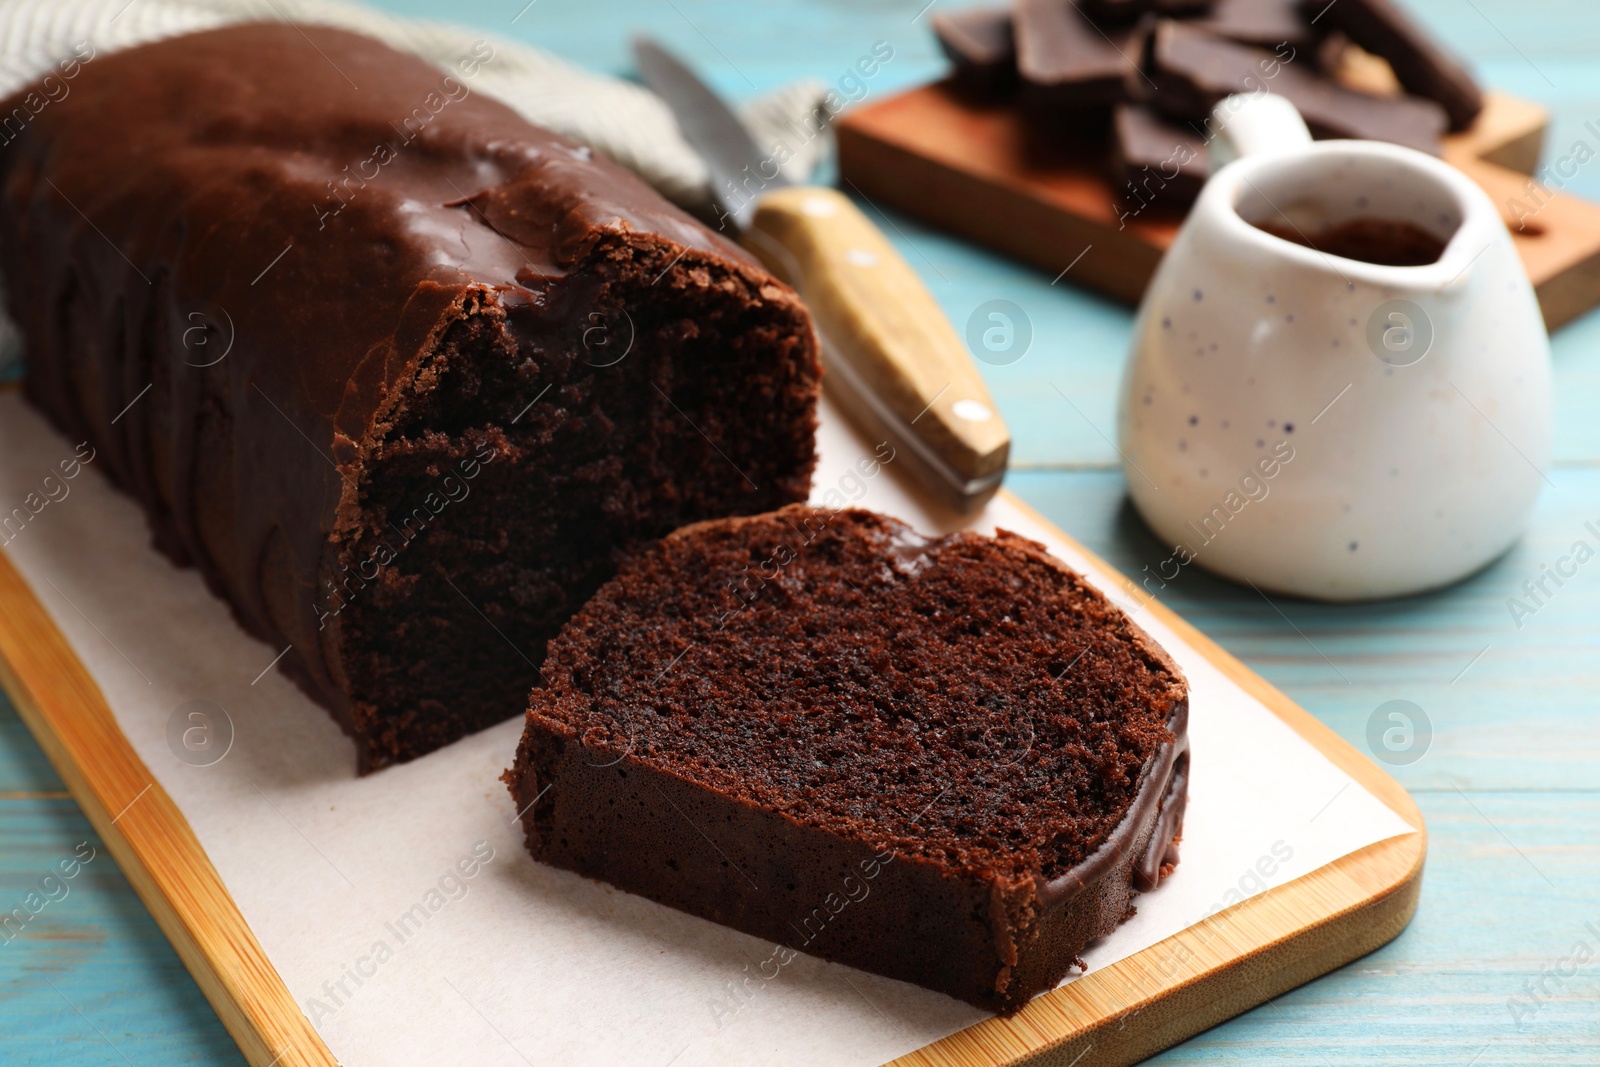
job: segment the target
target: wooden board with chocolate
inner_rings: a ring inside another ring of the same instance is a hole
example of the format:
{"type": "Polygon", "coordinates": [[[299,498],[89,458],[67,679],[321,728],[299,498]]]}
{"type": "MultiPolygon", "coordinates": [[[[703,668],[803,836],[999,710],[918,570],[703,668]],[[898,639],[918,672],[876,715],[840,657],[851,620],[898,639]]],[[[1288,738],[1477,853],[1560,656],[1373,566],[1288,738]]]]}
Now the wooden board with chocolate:
{"type": "Polygon", "coordinates": [[[1068,2],[1062,12],[1107,45],[1124,39],[1127,62],[1121,94],[1083,91],[1075,99],[1063,91],[1064,67],[1098,78],[1090,49],[1074,51],[1057,24],[1048,34],[1032,33],[1027,0],[1011,12],[997,8],[941,16],[934,27],[956,67],[950,78],[851,111],[837,126],[843,184],[881,206],[889,206],[1127,302],[1137,302],[1208,172],[1206,109],[1228,92],[1278,91],[1295,101],[1317,137],[1365,137],[1391,141],[1440,155],[1476,180],[1502,210],[1552,330],[1600,303],[1600,206],[1541,187],[1531,177],[1538,165],[1549,114],[1539,105],[1493,90],[1475,93],[1469,77],[1408,23],[1395,32],[1393,4],[1365,1],[1377,21],[1316,25],[1289,0],[1219,0],[1202,13],[1176,18],[1145,11],[1132,23],[1087,16],[1068,2]],[[1051,45],[1056,82],[1038,83],[1047,61],[1029,53],[1029,33],[1051,45]]]}

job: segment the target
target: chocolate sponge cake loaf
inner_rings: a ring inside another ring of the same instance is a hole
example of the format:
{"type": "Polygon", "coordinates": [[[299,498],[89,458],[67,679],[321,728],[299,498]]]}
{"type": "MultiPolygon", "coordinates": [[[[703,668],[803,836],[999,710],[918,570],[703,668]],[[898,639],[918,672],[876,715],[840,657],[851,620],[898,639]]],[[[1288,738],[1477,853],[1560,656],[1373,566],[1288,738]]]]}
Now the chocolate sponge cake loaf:
{"type": "Polygon", "coordinates": [[[923,540],[902,523],[867,512],[788,507],[768,515],[708,521],[681,530],[629,560],[552,642],[513,768],[505,774],[534,857],[776,943],[941,991],[1007,1014],[1064,978],[1085,946],[1131,916],[1136,892],[1152,889],[1175,861],[1188,784],[1187,685],[1175,663],[1120,611],[1039,545],[1007,532],[923,540]]]}
{"type": "Polygon", "coordinates": [[[0,106],[0,263],[28,354],[27,397],[68,434],[92,442],[110,476],[144,505],[161,549],[198,569],[248,630],[289,652],[281,662],[355,737],[363,770],[414,757],[523,710],[550,637],[613,572],[621,554],[690,521],[768,510],[808,494],[819,374],[812,326],[798,298],[738,249],[673,207],[629,173],[472,91],[472,78],[494,54],[483,44],[446,72],[347,31],[277,23],[235,26],[96,57],[77,68],[70,90],[35,108],[26,92],[0,106]]]}

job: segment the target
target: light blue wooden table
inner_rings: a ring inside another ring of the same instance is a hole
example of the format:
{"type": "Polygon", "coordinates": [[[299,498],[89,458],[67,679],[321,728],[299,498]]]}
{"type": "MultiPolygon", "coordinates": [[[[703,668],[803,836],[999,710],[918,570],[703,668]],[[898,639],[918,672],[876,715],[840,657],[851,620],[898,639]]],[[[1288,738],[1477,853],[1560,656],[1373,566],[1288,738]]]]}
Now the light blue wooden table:
{"type": "MultiPolygon", "coordinates": [[[[1415,794],[1431,826],[1431,849],[1420,909],[1410,929],[1386,948],[1157,1057],[1157,1064],[1451,1065],[1600,1064],[1600,563],[1588,566],[1519,630],[1505,602],[1600,518],[1600,315],[1589,315],[1555,337],[1558,424],[1551,482],[1525,541],[1480,575],[1434,596],[1345,608],[1280,600],[1286,619],[1254,593],[1192,570],[1164,592],[1170,605],[1362,749],[1370,716],[1385,700],[1410,699],[1427,711],[1435,733],[1425,757],[1392,771],[1415,794]]],[[[101,853],[21,937],[0,945],[0,1064],[107,1065],[242,1064],[233,1044],[12,710],[0,702],[0,911],[18,903],[57,862],[86,840],[101,853]]],[[[1026,359],[984,373],[1017,438],[1011,487],[1065,530],[1128,572],[1167,556],[1129,510],[1108,434],[1131,314],[1094,296],[1048,284],[1051,278],[899,218],[902,248],[958,325],[984,300],[1008,298],[1031,316],[1036,338],[1026,359]],[[1081,415],[1059,399],[1051,382],[1071,394],[1081,415]]],[[[874,96],[929,79],[942,68],[919,11],[928,0],[535,0],[482,0],[470,5],[427,0],[387,0],[393,10],[469,22],[532,42],[597,70],[626,71],[628,33],[649,30],[691,56],[727,94],[740,98],[807,75],[833,82],[879,39],[892,43],[896,55],[873,85],[874,96]]],[[[1584,0],[1413,0],[1413,6],[1495,86],[1549,104],[1558,116],[1548,146],[1563,155],[1600,113],[1600,12],[1584,0]]],[[[1600,200],[1600,159],[1582,169],[1569,190],[1600,200]]]]}

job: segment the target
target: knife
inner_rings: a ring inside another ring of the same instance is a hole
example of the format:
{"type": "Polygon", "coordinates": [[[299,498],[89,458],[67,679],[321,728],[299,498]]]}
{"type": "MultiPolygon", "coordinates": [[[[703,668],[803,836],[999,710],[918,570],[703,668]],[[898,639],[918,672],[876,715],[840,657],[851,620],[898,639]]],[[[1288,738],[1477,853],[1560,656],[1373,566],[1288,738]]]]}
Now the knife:
{"type": "Polygon", "coordinates": [[[782,175],[772,154],[763,152],[735,114],[684,64],[651,40],[635,39],[634,54],[644,83],[666,102],[691,146],[703,156],[722,218],[769,270],[796,289],[811,311],[821,345],[829,395],[858,427],[877,440],[889,439],[918,480],[946,504],[966,513],[978,509],[1001,486],[1009,455],[1010,435],[965,345],[919,277],[853,201],[834,188],[795,185],[782,175]]]}

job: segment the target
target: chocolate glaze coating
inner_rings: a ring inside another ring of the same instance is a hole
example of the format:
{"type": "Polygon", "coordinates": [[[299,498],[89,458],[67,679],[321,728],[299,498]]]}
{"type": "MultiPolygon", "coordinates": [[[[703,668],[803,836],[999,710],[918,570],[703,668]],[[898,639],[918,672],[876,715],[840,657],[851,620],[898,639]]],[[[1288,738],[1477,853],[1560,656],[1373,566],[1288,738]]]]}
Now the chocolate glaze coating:
{"type": "MultiPolygon", "coordinates": [[[[493,48],[474,48],[449,74],[357,34],[276,23],[230,26],[92,59],[70,83],[71,94],[34,114],[0,150],[0,258],[30,354],[27,395],[69,434],[95,442],[113,479],[142,500],[163,550],[198,569],[250,632],[293,650],[283,664],[350,727],[351,701],[337,622],[326,626],[318,600],[335,577],[337,546],[364,525],[363,478],[374,450],[435,383],[429,363],[450,328],[473,315],[492,323],[495,344],[540,359],[583,320],[597,272],[626,262],[671,265],[661,300],[698,288],[736,290],[768,306],[815,403],[815,345],[799,301],[736,247],[678,211],[632,174],[472,91],[471,79],[493,48]]],[[[804,496],[811,461],[808,435],[800,461],[743,504],[750,511],[804,496]]],[[[364,764],[417,754],[363,752],[364,764]]],[[[24,93],[0,108],[11,115],[24,93]]]]}

